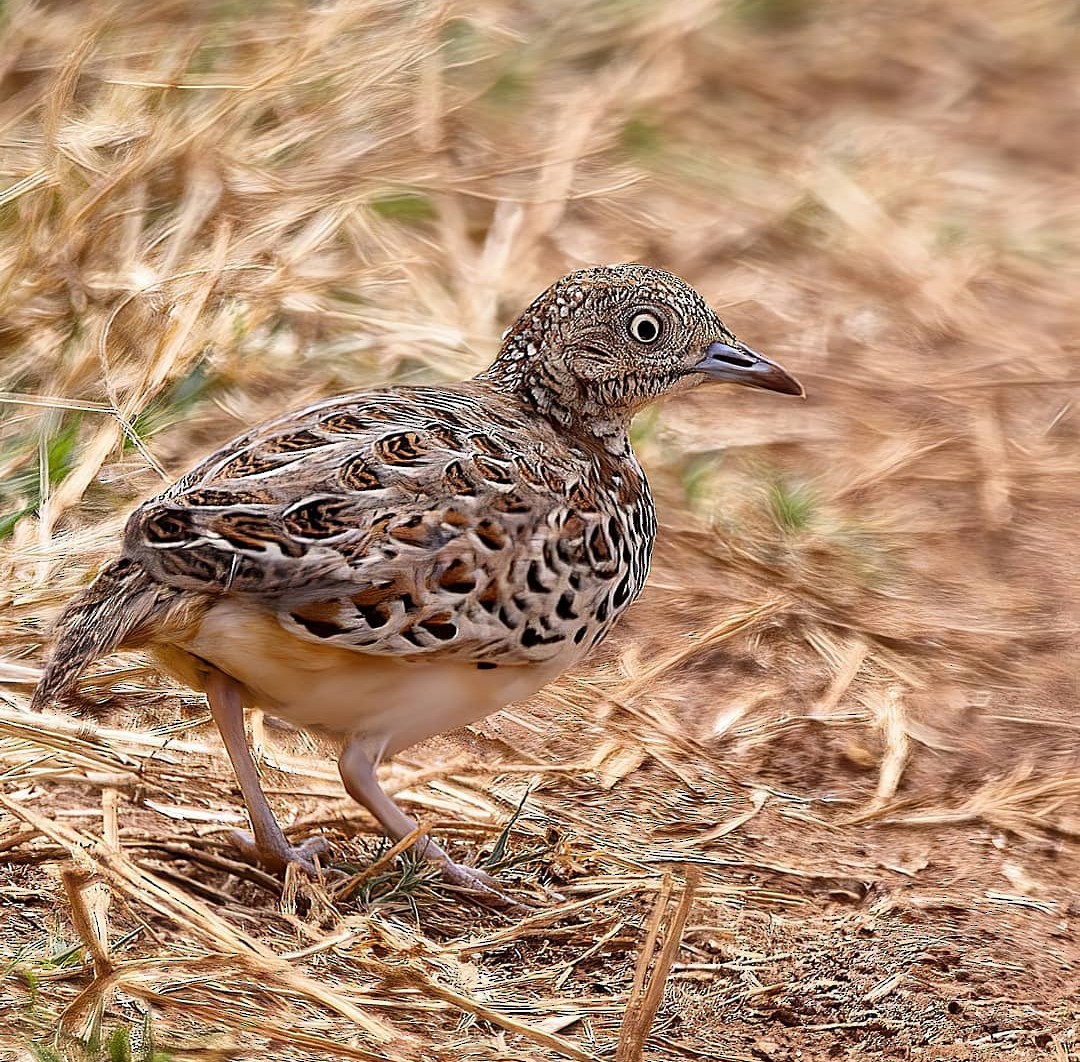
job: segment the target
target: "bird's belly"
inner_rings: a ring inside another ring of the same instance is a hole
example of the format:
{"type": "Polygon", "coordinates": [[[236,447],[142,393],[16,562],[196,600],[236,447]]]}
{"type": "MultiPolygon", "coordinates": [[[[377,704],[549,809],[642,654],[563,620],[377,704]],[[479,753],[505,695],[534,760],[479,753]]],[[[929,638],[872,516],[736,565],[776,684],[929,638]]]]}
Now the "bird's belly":
{"type": "Polygon", "coordinates": [[[374,655],[310,642],[294,637],[267,614],[237,602],[222,602],[211,609],[196,632],[181,647],[238,680],[248,691],[250,703],[296,725],[351,736],[363,736],[388,756],[431,736],[464,726],[517,701],[526,699],[558,675],[571,661],[547,661],[542,664],[503,665],[488,669],[466,661],[432,656],[407,659],[374,655]]]}

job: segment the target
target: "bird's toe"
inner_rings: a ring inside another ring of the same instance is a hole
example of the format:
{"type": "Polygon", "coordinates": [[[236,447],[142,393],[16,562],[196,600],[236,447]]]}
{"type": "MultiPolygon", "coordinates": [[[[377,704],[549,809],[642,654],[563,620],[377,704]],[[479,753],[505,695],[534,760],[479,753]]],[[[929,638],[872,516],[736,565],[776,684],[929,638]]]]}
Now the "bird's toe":
{"type": "Polygon", "coordinates": [[[511,913],[520,914],[529,913],[531,909],[526,905],[503,890],[499,882],[491,875],[482,869],[447,860],[441,866],[441,873],[444,880],[458,888],[467,892],[470,896],[486,906],[511,913]]]}
{"type": "Polygon", "coordinates": [[[295,864],[309,876],[313,878],[318,877],[320,872],[320,862],[330,851],[330,845],[323,836],[316,836],[306,839],[298,845],[282,844],[259,844],[250,832],[237,830],[231,832],[230,839],[246,861],[260,865],[276,873],[283,873],[289,864],[295,864]]]}

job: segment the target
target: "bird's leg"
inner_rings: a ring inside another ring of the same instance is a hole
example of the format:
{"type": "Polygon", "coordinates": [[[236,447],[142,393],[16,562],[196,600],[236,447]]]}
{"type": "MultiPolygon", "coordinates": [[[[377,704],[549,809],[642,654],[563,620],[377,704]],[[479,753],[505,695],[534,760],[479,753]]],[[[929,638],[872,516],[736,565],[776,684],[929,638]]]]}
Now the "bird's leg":
{"type": "MultiPolygon", "coordinates": [[[[366,746],[363,738],[355,737],[347,743],[339,759],[339,770],[346,789],[350,795],[373,815],[390,839],[398,843],[418,829],[417,822],[399,808],[380,786],[375,769],[375,758],[366,746]]],[[[414,847],[421,857],[439,866],[443,879],[477,894],[477,898],[490,905],[523,909],[521,904],[500,890],[494,878],[483,870],[454,862],[436,842],[425,836],[418,839],[414,847]]]]}
{"type": "Polygon", "coordinates": [[[254,834],[234,830],[231,837],[246,857],[259,862],[276,871],[282,871],[290,863],[295,863],[313,876],[318,871],[312,856],[324,853],[328,849],[325,840],[319,837],[310,839],[299,846],[293,846],[286,839],[265,797],[245,734],[243,708],[239,686],[234,680],[213,668],[204,686],[213,718],[220,732],[242,792],[254,834]]]}

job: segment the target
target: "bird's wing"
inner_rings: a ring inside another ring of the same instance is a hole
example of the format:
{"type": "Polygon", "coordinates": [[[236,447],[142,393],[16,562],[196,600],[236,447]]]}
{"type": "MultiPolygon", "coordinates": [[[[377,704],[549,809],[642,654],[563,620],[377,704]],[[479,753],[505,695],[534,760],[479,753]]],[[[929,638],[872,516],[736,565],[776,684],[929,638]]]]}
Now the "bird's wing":
{"type": "Polygon", "coordinates": [[[586,619],[620,568],[618,535],[597,501],[596,471],[550,436],[546,443],[492,392],[461,390],[395,389],[338,398],[264,425],[226,445],[162,495],[138,508],[127,525],[124,550],[158,582],[184,590],[246,597],[274,614],[295,635],[369,653],[408,655],[437,651],[473,658],[522,662],[552,657],[566,641],[581,643],[594,634],[586,619]]]}

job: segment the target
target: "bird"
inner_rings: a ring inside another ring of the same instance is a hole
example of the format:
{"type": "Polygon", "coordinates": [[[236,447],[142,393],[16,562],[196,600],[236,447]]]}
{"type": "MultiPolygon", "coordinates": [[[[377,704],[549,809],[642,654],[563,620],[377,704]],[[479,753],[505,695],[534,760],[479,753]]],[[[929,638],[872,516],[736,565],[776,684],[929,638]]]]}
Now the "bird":
{"type": "MultiPolygon", "coordinates": [[[[31,708],[39,711],[63,699],[92,660],[120,648],[145,649],[161,670],[205,695],[237,778],[252,828],[232,838],[246,857],[280,873],[290,864],[317,875],[329,846],[318,836],[295,845],[287,840],[263,792],[245,733],[245,709],[258,707],[275,718],[334,738],[343,786],[394,842],[417,835],[418,825],[379,787],[378,764],[428,737],[465,726],[537,692],[596,648],[645,586],[657,527],[654,502],[627,430],[635,414],[656,400],[717,380],[802,397],[801,384],[781,366],[738,341],[696,289],[671,273],[635,263],[579,269],[552,283],[507,329],[492,364],[472,379],[445,386],[389,386],[332,397],[271,419],[233,438],[129,517],[120,554],[61,612],[31,708]]],[[[506,896],[486,870],[453,861],[441,845],[420,832],[414,848],[452,884],[486,898],[506,896]]]]}

